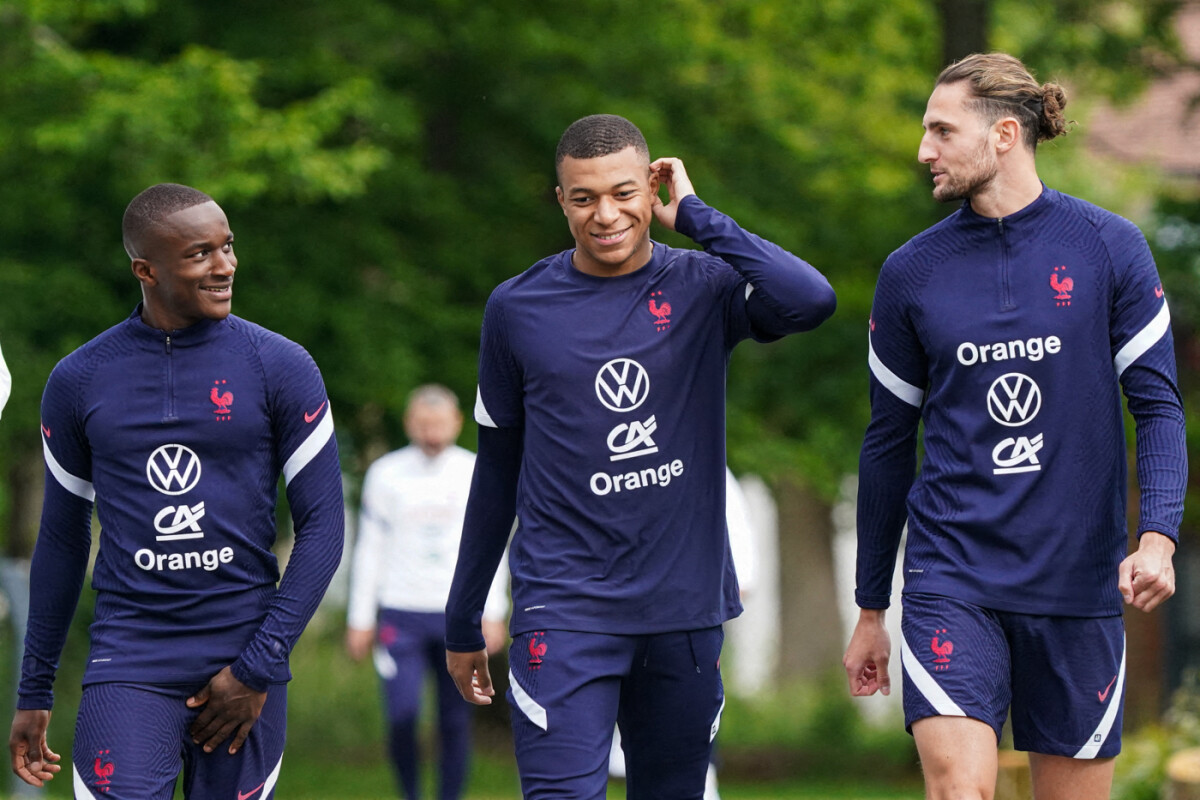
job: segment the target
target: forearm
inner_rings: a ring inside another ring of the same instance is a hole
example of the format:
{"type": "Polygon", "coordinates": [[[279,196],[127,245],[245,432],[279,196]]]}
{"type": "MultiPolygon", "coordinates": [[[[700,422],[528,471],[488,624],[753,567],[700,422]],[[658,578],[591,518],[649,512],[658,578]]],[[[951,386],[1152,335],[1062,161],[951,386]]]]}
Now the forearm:
{"type": "MultiPolygon", "coordinates": [[[[883,609],[889,606],[892,581],[900,540],[907,514],[906,500],[914,479],[916,460],[915,454],[918,411],[892,403],[892,407],[886,414],[877,410],[867,431],[860,457],[857,514],[858,550],[856,573],[856,602],[863,609],[883,609]]],[[[887,403],[886,398],[877,402],[887,403]]]]}
{"type": "Polygon", "coordinates": [[[523,428],[491,428],[480,426],[479,445],[455,573],[446,607],[446,648],[454,652],[471,652],[485,648],[485,641],[481,631],[481,620],[488,593],[504,551],[515,516],[517,486],[522,455],[523,428]]]}
{"type": "Polygon", "coordinates": [[[53,703],[52,688],[60,657],[83,586],[90,553],[92,503],[65,491],[48,473],[40,529],[32,560],[30,579],[30,606],[19,692],[18,709],[50,709],[53,703]]]}
{"type": "Polygon", "coordinates": [[[1177,542],[1182,518],[1184,496],[1186,492],[1188,466],[1184,412],[1181,401],[1173,381],[1164,376],[1141,374],[1131,369],[1125,376],[1129,408],[1136,424],[1136,468],[1139,487],[1140,508],[1138,532],[1155,531],[1177,542]]]}
{"type": "Polygon", "coordinates": [[[284,574],[259,631],[232,666],[233,676],[255,691],[263,692],[277,673],[315,612],[341,559],[344,543],[344,510],[336,450],[332,447],[288,485],[288,497],[295,525],[295,543],[284,574]]]}
{"type": "Polygon", "coordinates": [[[730,217],[706,205],[695,194],[681,200],[676,222],[677,230],[690,238],[709,252],[729,264],[754,287],[747,309],[757,333],[773,336],[780,336],[812,329],[831,316],[836,307],[836,296],[827,279],[811,265],[775,244],[743,229],[730,217]]]}

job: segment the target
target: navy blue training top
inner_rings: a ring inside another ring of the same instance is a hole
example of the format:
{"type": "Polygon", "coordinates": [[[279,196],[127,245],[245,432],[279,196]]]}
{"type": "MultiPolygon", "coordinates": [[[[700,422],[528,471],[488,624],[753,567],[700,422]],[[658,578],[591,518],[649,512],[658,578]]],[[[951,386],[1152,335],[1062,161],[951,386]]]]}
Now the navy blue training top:
{"type": "Polygon", "coordinates": [[[977,216],[968,204],[889,256],[879,276],[870,324],[869,355],[872,416],[862,448],[859,474],[857,602],[863,608],[887,608],[899,539],[907,516],[904,591],[950,596],[995,610],[1065,616],[1106,616],[1122,613],[1117,568],[1127,553],[1126,456],[1121,387],[1136,425],[1137,469],[1141,500],[1138,532],[1157,531],[1177,541],[1187,474],[1183,408],[1177,384],[1169,311],[1153,259],[1142,233],[1130,221],[1080,200],[1046,188],[1035,202],[1006,219],[977,216]],[[924,458],[914,483],[918,422],[924,422],[924,458]]]}
{"type": "Polygon", "coordinates": [[[32,563],[30,616],[20,688],[20,708],[51,708],[54,673],[82,586],[90,551],[92,505],[96,502],[101,532],[92,579],[97,595],[85,684],[114,681],[154,684],[202,684],[230,664],[235,677],[256,690],[289,679],[288,654],[316,608],[341,557],[344,533],[341,481],[332,418],[323,382],[315,363],[299,345],[235,315],[167,333],[144,324],[138,307],[130,317],[65,357],[50,375],[42,400],[42,436],[47,470],[43,514],[32,563]],[[283,580],[271,549],[276,537],[274,511],[281,472],[295,526],[295,542],[283,580]]]}
{"type": "Polygon", "coordinates": [[[836,299],[828,283],[813,267],[775,245],[742,230],[733,220],[689,195],[680,205],[676,227],[707,251],[675,249],[655,242],[650,262],[632,273],[613,277],[593,277],[574,268],[571,249],[545,259],[499,286],[488,301],[483,324],[476,419],[481,424],[480,448],[454,582],[447,608],[447,647],[460,652],[483,648],[478,624],[487,590],[512,524],[513,496],[519,524],[510,547],[513,602],[511,630],[560,629],[621,634],[639,634],[710,627],[739,614],[741,607],[724,522],[726,368],[733,346],[750,336],[764,341],[816,326],[833,312],[836,299]],[[494,458],[494,431],[514,433],[499,446],[516,459],[494,458]],[[520,479],[505,484],[501,474],[510,466],[520,479]]]}

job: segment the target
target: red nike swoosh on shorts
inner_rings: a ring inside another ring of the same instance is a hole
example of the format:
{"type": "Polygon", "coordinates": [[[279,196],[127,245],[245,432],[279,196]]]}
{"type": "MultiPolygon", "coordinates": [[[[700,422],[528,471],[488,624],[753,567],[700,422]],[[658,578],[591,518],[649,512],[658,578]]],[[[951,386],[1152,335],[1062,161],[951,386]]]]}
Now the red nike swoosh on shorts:
{"type": "Polygon", "coordinates": [[[314,421],[321,412],[325,405],[327,401],[323,401],[316,411],[311,414],[307,413],[307,411],[304,415],[304,419],[306,423],[310,423],[314,421]]]}
{"type": "Polygon", "coordinates": [[[51,436],[51,430],[43,424],[40,427],[45,436],[48,438],[51,436]]]}
{"type": "Polygon", "coordinates": [[[265,786],[265,782],[246,793],[238,792],[238,800],[246,800],[260,790],[265,786]]]}
{"type": "Polygon", "coordinates": [[[1100,692],[1097,693],[1099,702],[1103,703],[1107,698],[1109,691],[1115,682],[1117,676],[1114,677],[1106,688],[1102,693],[1100,692]]]}

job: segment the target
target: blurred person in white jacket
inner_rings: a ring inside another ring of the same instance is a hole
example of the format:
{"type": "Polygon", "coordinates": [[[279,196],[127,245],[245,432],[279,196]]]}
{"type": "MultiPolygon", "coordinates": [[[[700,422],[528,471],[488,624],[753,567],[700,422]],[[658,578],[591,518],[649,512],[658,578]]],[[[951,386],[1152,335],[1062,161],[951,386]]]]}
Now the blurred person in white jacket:
{"type": "MultiPolygon", "coordinates": [[[[455,444],[463,426],[457,396],[444,386],[429,384],[416,388],[409,397],[404,423],[410,444],[373,462],[365,475],[351,577],[346,648],[351,658],[361,660],[371,651],[383,685],[388,731],[388,750],[405,798],[419,800],[421,787],[418,730],[419,707],[426,674],[432,674],[437,685],[439,776],[439,795],[442,800],[454,800],[463,794],[470,748],[470,705],[462,703],[446,668],[444,609],[454,571],[475,458],[473,453],[455,444]]],[[[494,583],[483,622],[490,651],[502,650],[507,643],[507,571],[503,569],[494,583]]]]}

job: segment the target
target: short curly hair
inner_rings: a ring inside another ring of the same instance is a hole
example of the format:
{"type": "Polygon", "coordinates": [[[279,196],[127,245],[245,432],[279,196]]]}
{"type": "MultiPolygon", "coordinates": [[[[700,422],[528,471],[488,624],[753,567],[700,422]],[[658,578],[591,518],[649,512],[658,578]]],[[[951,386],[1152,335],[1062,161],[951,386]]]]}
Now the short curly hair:
{"type": "Polygon", "coordinates": [[[643,134],[632,122],[618,115],[606,114],[597,114],[581,118],[570,125],[562,134],[556,152],[556,170],[565,158],[590,159],[617,153],[631,146],[649,160],[649,149],[643,134]]]}
{"type": "Polygon", "coordinates": [[[210,196],[194,188],[174,183],[161,183],[149,187],[134,197],[125,210],[122,222],[122,237],[125,250],[131,259],[143,257],[146,233],[168,216],[182,210],[213,201],[210,196]]]}

